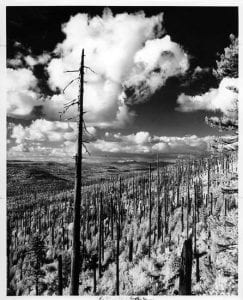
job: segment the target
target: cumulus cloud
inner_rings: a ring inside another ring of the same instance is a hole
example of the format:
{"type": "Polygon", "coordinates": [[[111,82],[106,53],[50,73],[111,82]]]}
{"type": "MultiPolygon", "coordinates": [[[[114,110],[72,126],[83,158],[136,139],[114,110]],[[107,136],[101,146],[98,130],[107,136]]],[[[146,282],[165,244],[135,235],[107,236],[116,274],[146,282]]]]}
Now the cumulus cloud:
{"type": "Polygon", "coordinates": [[[208,150],[208,146],[211,141],[214,137],[198,137],[195,135],[180,137],[152,136],[147,132],[138,132],[135,134],[126,135],[116,134],[112,135],[106,133],[106,137],[109,137],[109,140],[105,140],[99,139],[91,144],[91,150],[96,151],[115,153],[130,153],[141,154],[156,153],[158,152],[164,154],[176,154],[201,153],[208,150]]]}
{"type": "MultiPolygon", "coordinates": [[[[16,152],[32,152],[36,150],[45,153],[44,149],[48,149],[51,155],[56,155],[60,156],[62,152],[66,155],[69,154],[72,156],[76,153],[77,128],[77,124],[73,122],[48,121],[44,119],[38,119],[34,121],[33,120],[30,126],[23,126],[20,124],[12,126],[10,135],[11,139],[15,141],[16,145],[11,148],[10,151],[11,153],[16,152]]],[[[97,131],[95,127],[88,126],[87,129],[88,133],[84,134],[85,139],[91,141],[95,141],[97,131]]]]}
{"type": "Polygon", "coordinates": [[[188,56],[180,46],[176,43],[171,41],[170,36],[166,35],[164,38],[151,40],[146,41],[145,46],[135,54],[134,59],[135,66],[133,68],[128,78],[125,82],[126,93],[128,102],[133,104],[134,103],[148,101],[149,96],[155,92],[159,88],[164,85],[167,78],[173,76],[180,74],[183,74],[188,70],[189,66],[188,56]]]}
{"type": "Polygon", "coordinates": [[[61,146],[57,147],[53,147],[49,146],[41,145],[38,143],[26,143],[22,144],[19,144],[10,148],[7,154],[8,154],[8,159],[23,159],[42,160],[46,160],[48,156],[48,160],[53,160],[57,161],[59,160],[63,162],[63,158],[66,161],[72,161],[74,153],[74,149],[72,149],[63,144],[61,146]]]}
{"type": "Polygon", "coordinates": [[[42,103],[40,103],[38,95],[37,80],[32,71],[28,69],[24,68],[18,69],[16,70],[8,68],[7,71],[7,112],[8,116],[13,117],[30,118],[33,111],[34,106],[38,106],[42,103]]]}
{"type": "Polygon", "coordinates": [[[22,44],[17,42],[18,43],[14,45],[18,50],[18,51],[14,58],[8,59],[7,60],[7,66],[11,68],[28,68],[33,69],[34,66],[39,65],[46,65],[48,61],[49,61],[51,57],[49,53],[45,52],[39,55],[33,55],[31,49],[27,48],[25,48],[22,44]]]}
{"type": "MultiPolygon", "coordinates": [[[[170,40],[169,36],[161,37],[164,30],[162,26],[163,14],[146,18],[145,13],[130,14],[124,13],[113,16],[110,10],[106,10],[102,17],[89,18],[87,14],[79,14],[73,17],[64,25],[62,30],[66,36],[65,40],[56,46],[56,52],[60,57],[51,60],[47,69],[50,75],[49,84],[52,89],[63,89],[73,77],[73,73],[63,76],[65,70],[73,70],[78,68],[82,47],[86,51],[85,61],[88,66],[95,70],[97,74],[87,71],[85,75],[88,83],[85,87],[84,102],[87,123],[103,127],[111,126],[116,127],[122,127],[132,121],[135,116],[134,112],[127,106],[128,102],[133,104],[137,101],[147,101],[149,96],[165,82],[167,77],[184,72],[188,67],[188,58],[180,46],[170,40]],[[128,96],[127,90],[135,91],[128,96]],[[144,98],[142,90],[147,90],[144,98]]],[[[77,97],[78,82],[67,89],[65,97],[54,97],[48,103],[56,112],[56,106],[50,103],[58,101],[58,106],[65,103],[66,99],[73,99],[77,97]]],[[[76,113],[74,106],[69,112],[70,116],[76,113]]]]}
{"type": "Polygon", "coordinates": [[[198,110],[219,111],[226,115],[231,115],[236,113],[231,111],[236,109],[235,108],[237,96],[237,93],[233,90],[228,87],[234,87],[238,88],[238,78],[232,78],[224,77],[220,83],[218,88],[216,90],[215,88],[211,89],[206,93],[201,95],[194,96],[190,96],[183,94],[180,95],[177,100],[177,104],[179,104],[177,110],[183,112],[190,112],[198,110]]]}
{"type": "Polygon", "coordinates": [[[15,146],[13,146],[10,150],[10,152],[29,152],[29,149],[27,145],[23,143],[24,144],[19,144],[15,146]]]}
{"type": "MultiPolygon", "coordinates": [[[[47,69],[50,75],[49,84],[54,91],[56,88],[63,89],[73,77],[72,73],[64,76],[64,71],[77,69],[80,62],[80,56],[82,48],[86,49],[85,63],[94,70],[97,74],[87,71],[85,75],[88,82],[85,88],[84,101],[85,112],[87,111],[86,119],[89,124],[97,125],[102,127],[111,126],[123,126],[133,119],[134,115],[127,107],[121,94],[123,82],[128,78],[134,65],[134,56],[143,46],[147,40],[152,39],[161,35],[163,31],[162,24],[163,14],[151,17],[145,17],[145,13],[130,14],[124,13],[113,16],[111,11],[106,9],[102,17],[95,17],[91,18],[86,14],[78,14],[70,18],[68,22],[64,24],[62,29],[66,37],[64,41],[56,46],[56,53],[61,57],[52,59],[49,64],[47,69]]],[[[77,97],[77,84],[74,84],[67,90],[64,98],[59,98],[59,104],[63,103],[68,99],[73,99],[77,97]]],[[[68,114],[73,115],[76,109],[74,107],[68,114]]]]}
{"type": "MultiPolygon", "coordinates": [[[[181,137],[153,136],[148,131],[143,131],[126,135],[119,133],[113,134],[105,131],[104,138],[95,138],[87,145],[88,149],[91,154],[111,153],[122,154],[154,154],[158,152],[162,154],[199,154],[207,151],[210,143],[215,138],[211,136],[207,137],[199,137],[192,135],[181,137]]],[[[15,140],[15,144],[9,150],[9,155],[18,155],[21,153],[31,153],[36,152],[39,156],[44,155],[55,157],[73,157],[77,151],[76,147],[77,125],[72,122],[66,123],[55,121],[51,122],[46,120],[41,119],[32,122],[30,126],[23,127],[22,125],[13,126],[11,138],[15,140]]],[[[96,132],[96,128],[88,127],[89,132],[95,136],[96,132]]],[[[82,152],[85,153],[85,148],[82,152]]]]}
{"type": "Polygon", "coordinates": [[[38,119],[33,121],[31,125],[25,127],[20,124],[13,127],[12,131],[11,138],[15,139],[17,144],[21,144],[26,141],[37,141],[41,142],[46,141],[52,142],[75,141],[77,136],[77,124],[73,122],[64,122],[56,121],[52,122],[44,119],[38,119]]]}
{"type": "MultiPolygon", "coordinates": [[[[142,12],[131,14],[125,13],[113,15],[110,10],[106,8],[102,16],[91,17],[86,14],[78,14],[71,17],[69,21],[62,26],[62,30],[65,35],[65,39],[55,47],[55,58],[51,57],[46,53],[35,58],[30,52],[24,57],[17,56],[15,60],[9,61],[9,65],[14,67],[18,66],[20,69],[8,71],[8,75],[10,82],[14,77],[14,71],[20,75],[27,70],[33,78],[26,81],[26,87],[22,93],[23,87],[16,88],[14,94],[8,94],[9,101],[8,115],[18,117],[31,118],[33,113],[37,111],[48,120],[54,121],[59,120],[60,112],[68,101],[78,98],[79,84],[78,79],[62,94],[45,97],[45,101],[40,101],[43,97],[37,90],[36,79],[31,71],[36,64],[44,64],[49,77],[48,83],[53,92],[63,90],[71,80],[75,78],[75,73],[64,73],[68,70],[78,70],[80,62],[82,49],[85,49],[85,64],[97,73],[93,73],[86,68],[85,77],[86,83],[84,95],[84,108],[86,112],[86,123],[91,126],[108,127],[123,127],[131,123],[136,115],[130,106],[142,101],[148,101],[151,94],[164,84],[168,77],[183,73],[188,69],[188,56],[179,45],[172,41],[168,35],[163,37],[164,29],[162,24],[163,14],[148,17],[142,12]],[[35,81],[35,90],[31,85],[35,81]],[[24,69],[21,64],[25,65],[28,69],[24,69]]],[[[65,116],[69,118],[77,115],[77,107],[72,106],[65,116]]]]}
{"type": "Polygon", "coordinates": [[[135,134],[132,134],[123,136],[120,134],[115,134],[114,137],[115,138],[128,143],[142,145],[150,142],[151,138],[149,132],[140,131],[135,134]]]}
{"type": "Polygon", "coordinates": [[[47,63],[50,59],[50,54],[46,53],[42,53],[44,54],[38,56],[28,55],[24,57],[23,58],[27,65],[31,68],[32,68],[37,65],[39,64],[43,65],[47,64],[47,63]]]}

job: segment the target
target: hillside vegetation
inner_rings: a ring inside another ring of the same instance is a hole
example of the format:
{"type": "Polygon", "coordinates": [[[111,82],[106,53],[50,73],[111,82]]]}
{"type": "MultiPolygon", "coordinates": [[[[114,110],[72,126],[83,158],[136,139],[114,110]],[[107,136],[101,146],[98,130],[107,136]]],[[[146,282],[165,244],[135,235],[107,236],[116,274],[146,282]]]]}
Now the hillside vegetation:
{"type": "MultiPolygon", "coordinates": [[[[181,295],[183,288],[185,257],[190,259],[185,247],[185,241],[191,245],[191,280],[190,284],[191,294],[198,295],[238,295],[238,189],[237,158],[236,154],[213,156],[197,160],[179,160],[174,164],[149,168],[145,171],[118,176],[111,176],[82,187],[81,228],[81,254],[80,295],[165,295],[181,295]]],[[[63,190],[51,190],[36,192],[28,198],[12,195],[8,204],[8,295],[48,295],[69,294],[72,238],[73,190],[65,185],[67,178],[53,175],[47,179],[54,182],[59,180],[63,190]]],[[[29,167],[22,172],[27,172],[31,178],[46,179],[46,170],[32,172],[33,167],[29,167]]],[[[17,182],[10,181],[8,189],[16,188],[17,182]]]]}

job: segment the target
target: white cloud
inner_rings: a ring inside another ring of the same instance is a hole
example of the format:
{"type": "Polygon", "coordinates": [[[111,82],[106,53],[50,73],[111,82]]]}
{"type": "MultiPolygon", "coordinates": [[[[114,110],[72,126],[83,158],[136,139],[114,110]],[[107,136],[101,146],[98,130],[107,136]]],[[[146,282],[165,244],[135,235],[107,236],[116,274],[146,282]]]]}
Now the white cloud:
{"type": "Polygon", "coordinates": [[[29,54],[24,56],[21,52],[17,53],[13,59],[7,59],[7,65],[12,68],[23,68],[25,64],[25,66],[31,69],[35,66],[39,64],[46,65],[49,60],[50,60],[51,56],[46,52],[45,52],[42,54],[37,56],[33,56],[31,52],[31,50],[25,49],[29,54]]]}
{"type": "MultiPolygon", "coordinates": [[[[151,17],[145,17],[144,13],[130,14],[124,13],[113,16],[110,10],[106,10],[102,17],[89,18],[87,14],[78,14],[72,17],[62,28],[66,36],[65,40],[56,46],[56,52],[62,58],[55,58],[50,61],[47,69],[50,76],[49,83],[53,91],[57,88],[62,89],[76,76],[72,73],[64,73],[64,71],[78,69],[80,62],[81,49],[85,48],[85,64],[95,70],[97,75],[87,70],[85,77],[88,83],[85,87],[84,100],[85,111],[87,111],[86,120],[89,125],[104,127],[123,127],[128,123],[132,121],[135,116],[134,112],[126,106],[126,99],[123,89],[126,85],[135,86],[140,82],[149,87],[153,93],[158,87],[164,84],[165,78],[185,71],[188,65],[187,56],[177,44],[170,41],[169,36],[159,39],[163,31],[162,24],[163,14],[151,17]],[[148,60],[146,53],[155,55],[155,59],[148,60]],[[159,73],[151,72],[157,67],[161,68],[159,73]],[[143,64],[143,68],[138,67],[143,64]]],[[[67,100],[77,98],[78,81],[66,90],[65,98],[59,99],[59,105],[67,100]]],[[[57,112],[57,107],[50,103],[58,100],[55,96],[48,104],[57,112]]],[[[73,115],[77,111],[74,106],[68,114],[73,115]]]]}
{"type": "Polygon", "coordinates": [[[23,58],[29,67],[33,68],[35,65],[40,64],[44,65],[47,64],[47,63],[50,59],[50,55],[48,53],[44,53],[41,55],[33,57],[32,55],[27,55],[27,56],[23,58]]]}
{"type": "Polygon", "coordinates": [[[193,96],[189,96],[184,94],[182,94],[178,97],[177,102],[180,106],[176,110],[183,112],[190,112],[198,110],[205,110],[214,111],[218,110],[227,115],[232,115],[232,111],[235,107],[235,99],[237,99],[237,94],[233,91],[227,88],[230,87],[238,87],[238,78],[229,78],[227,77],[222,79],[217,89],[211,89],[206,93],[202,95],[193,96]]]}
{"type": "Polygon", "coordinates": [[[145,46],[135,54],[134,59],[135,64],[129,77],[125,83],[126,88],[133,88],[133,98],[135,94],[135,99],[128,101],[130,102],[138,102],[147,101],[149,96],[155,92],[159,88],[164,85],[165,82],[168,77],[185,73],[189,67],[189,63],[187,54],[184,51],[177,43],[171,41],[170,36],[166,35],[164,38],[151,40],[146,41],[145,46]]]}
{"type": "Polygon", "coordinates": [[[23,144],[19,144],[15,146],[13,146],[10,150],[10,152],[29,152],[29,150],[27,146],[27,144],[26,146],[23,142],[23,144]]]}
{"type": "Polygon", "coordinates": [[[96,128],[92,126],[88,126],[90,127],[87,127],[87,130],[90,135],[95,136],[97,132],[96,128]]]}
{"type": "MultiPolygon", "coordinates": [[[[142,154],[160,152],[158,153],[169,154],[173,153],[177,154],[196,153],[200,153],[206,151],[210,142],[214,137],[198,137],[195,135],[186,136],[182,137],[150,136],[149,132],[137,132],[139,133],[124,136],[120,134],[114,134],[113,136],[114,140],[110,140],[108,141],[100,139],[97,140],[91,144],[91,151],[96,151],[116,153],[121,153],[142,154]]],[[[109,133],[109,138],[111,135],[109,133]]]]}
{"type": "MultiPolygon", "coordinates": [[[[91,154],[109,153],[124,154],[152,154],[158,152],[162,154],[176,154],[201,153],[208,150],[208,144],[215,138],[211,136],[205,137],[198,137],[195,135],[181,137],[151,136],[149,132],[143,132],[143,131],[127,135],[122,135],[121,133],[113,134],[106,132],[105,136],[108,140],[101,139],[101,138],[92,141],[86,146],[91,154]]],[[[28,152],[32,153],[35,152],[40,156],[46,155],[54,157],[73,157],[77,151],[76,144],[76,137],[77,127],[75,123],[65,123],[56,121],[54,122],[43,120],[36,120],[28,127],[24,127],[21,125],[14,126],[11,138],[14,139],[17,145],[9,149],[9,155],[15,155],[21,153],[28,152]]],[[[95,136],[96,133],[96,128],[88,128],[95,136]]],[[[83,149],[83,153],[85,153],[85,149],[83,149]]]]}
{"type": "MultiPolygon", "coordinates": [[[[52,155],[63,152],[66,155],[70,154],[71,156],[75,154],[77,135],[77,123],[73,122],[48,121],[44,119],[38,119],[34,121],[33,120],[30,126],[14,125],[10,128],[10,135],[11,139],[14,139],[17,146],[12,148],[11,152],[18,150],[19,151],[33,151],[38,145],[45,148],[46,148],[47,144],[50,148],[49,150],[54,149],[52,155]]],[[[88,134],[83,133],[85,138],[91,141],[96,139],[96,135],[97,131],[95,127],[87,127],[88,134]]],[[[42,151],[43,149],[39,149],[42,151]]]]}
{"type": "MultiPolygon", "coordinates": [[[[97,72],[97,74],[87,71],[85,76],[89,84],[85,85],[84,102],[85,111],[87,111],[86,118],[88,124],[102,127],[113,126],[123,126],[133,118],[134,114],[129,111],[120,95],[122,91],[122,83],[129,74],[134,64],[133,58],[137,51],[142,48],[144,41],[155,38],[155,27],[159,33],[162,31],[162,14],[148,18],[143,13],[133,14],[124,13],[113,16],[110,10],[106,10],[102,17],[96,17],[90,18],[85,14],[78,14],[70,18],[68,22],[63,25],[63,31],[66,36],[65,40],[57,46],[56,51],[62,58],[52,59],[47,69],[50,75],[49,84],[54,91],[57,87],[63,89],[73,77],[73,73],[68,74],[64,74],[64,70],[71,70],[78,69],[80,62],[81,49],[85,48],[85,64],[97,72]]],[[[73,99],[77,97],[78,85],[74,83],[66,92],[66,99],[73,99]]],[[[75,113],[75,107],[68,113],[71,115],[75,113]]]]}
{"type": "Polygon", "coordinates": [[[7,65],[14,68],[18,68],[22,67],[21,68],[23,67],[23,63],[21,59],[21,56],[17,55],[16,56],[16,57],[12,59],[8,59],[7,61],[7,65]]]}
{"type": "Polygon", "coordinates": [[[161,142],[154,144],[152,147],[153,150],[157,152],[164,153],[169,152],[170,149],[167,143],[165,142],[161,142]]]}
{"type": "Polygon", "coordinates": [[[42,104],[38,99],[38,95],[37,80],[33,74],[31,70],[23,68],[15,70],[8,68],[7,71],[7,112],[8,116],[15,117],[27,117],[31,115],[34,106],[37,106],[42,104]]]}
{"type": "Polygon", "coordinates": [[[64,122],[56,121],[52,122],[44,119],[40,119],[33,121],[31,125],[24,127],[20,124],[13,127],[12,132],[11,138],[17,139],[15,143],[20,144],[26,141],[42,141],[56,142],[71,141],[75,141],[77,136],[77,127],[76,123],[72,122],[64,122]]]}
{"type": "MultiPolygon", "coordinates": [[[[170,40],[169,36],[161,37],[165,30],[162,25],[163,13],[147,18],[143,12],[132,14],[124,13],[115,15],[107,8],[101,17],[90,17],[86,14],[78,14],[71,17],[69,21],[62,26],[62,30],[65,35],[65,39],[57,45],[55,51],[56,57],[51,59],[48,53],[35,57],[30,53],[25,57],[15,57],[19,61],[12,62],[15,66],[19,66],[20,60],[24,61],[31,70],[38,63],[44,64],[49,75],[48,83],[53,92],[58,89],[63,90],[71,80],[79,74],[64,72],[68,70],[75,70],[79,68],[82,49],[85,49],[85,65],[95,70],[95,74],[86,68],[85,79],[89,83],[85,84],[84,97],[84,106],[86,123],[90,126],[107,127],[124,127],[133,121],[135,114],[127,103],[133,104],[140,101],[148,101],[150,94],[163,85],[166,79],[170,76],[185,72],[188,67],[188,58],[180,46],[170,40]],[[135,89],[132,98],[128,99],[126,92],[127,88],[135,89]]],[[[8,115],[15,117],[31,118],[35,106],[41,106],[40,109],[46,119],[54,121],[58,120],[66,102],[77,98],[80,83],[76,80],[66,91],[64,95],[56,95],[46,98],[44,102],[37,88],[37,81],[30,69],[22,69],[9,71],[8,77],[10,81],[14,81],[14,75],[21,77],[21,72],[28,72],[28,77],[24,76],[25,80],[8,95],[8,115]]],[[[73,105],[66,114],[65,118],[75,117],[77,113],[77,107],[73,105]]]]}
{"type": "Polygon", "coordinates": [[[37,82],[37,80],[33,74],[31,70],[25,68],[16,70],[8,68],[7,71],[7,90],[11,92],[16,90],[18,91],[22,90],[24,91],[36,88],[37,82]]]}
{"type": "Polygon", "coordinates": [[[42,160],[46,160],[47,158],[50,160],[63,161],[64,157],[66,161],[72,161],[73,156],[73,152],[72,151],[71,146],[68,147],[64,145],[64,144],[59,147],[53,147],[47,146],[37,143],[22,143],[24,144],[19,144],[10,148],[7,154],[8,155],[8,159],[23,159],[42,160]]]}
{"type": "Polygon", "coordinates": [[[135,133],[137,134],[132,134],[124,136],[123,136],[120,134],[116,134],[113,136],[117,139],[119,139],[125,142],[128,142],[134,144],[142,145],[146,143],[149,143],[151,139],[149,132],[146,132],[143,131],[139,132],[135,133]]]}

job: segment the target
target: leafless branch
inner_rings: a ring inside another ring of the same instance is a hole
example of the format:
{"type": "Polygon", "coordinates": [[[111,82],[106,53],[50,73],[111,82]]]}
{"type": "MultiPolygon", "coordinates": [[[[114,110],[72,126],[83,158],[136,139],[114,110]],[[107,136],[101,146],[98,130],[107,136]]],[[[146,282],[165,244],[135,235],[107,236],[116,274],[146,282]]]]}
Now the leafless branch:
{"type": "Polygon", "coordinates": [[[63,94],[67,88],[76,80],[81,79],[78,77],[74,79],[69,82],[67,86],[63,89],[63,94]]]}
{"type": "Polygon", "coordinates": [[[64,72],[65,73],[71,73],[76,72],[80,72],[80,70],[69,70],[64,72]]]}
{"type": "Polygon", "coordinates": [[[84,68],[89,70],[95,74],[97,74],[94,70],[87,66],[84,66],[84,68]]]}
{"type": "Polygon", "coordinates": [[[87,148],[85,144],[83,142],[82,146],[86,149],[85,150],[88,154],[89,156],[90,154],[90,153],[87,148]]]}

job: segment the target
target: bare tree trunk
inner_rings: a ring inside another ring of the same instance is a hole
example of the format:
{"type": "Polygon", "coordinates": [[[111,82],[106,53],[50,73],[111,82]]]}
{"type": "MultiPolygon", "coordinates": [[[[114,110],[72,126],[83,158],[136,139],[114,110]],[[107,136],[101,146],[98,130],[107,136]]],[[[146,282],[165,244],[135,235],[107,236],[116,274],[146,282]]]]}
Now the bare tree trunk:
{"type": "Polygon", "coordinates": [[[151,218],[152,210],[151,195],[151,165],[150,163],[149,170],[149,258],[151,255],[151,218]]]}
{"type": "Polygon", "coordinates": [[[93,284],[94,282],[93,291],[94,295],[96,292],[96,284],[97,286],[96,279],[96,264],[94,264],[93,269],[93,284]]]}
{"type": "Polygon", "coordinates": [[[210,161],[208,158],[208,182],[207,187],[208,201],[209,199],[210,185],[210,161]]]}
{"type": "Polygon", "coordinates": [[[183,233],[184,229],[184,197],[182,197],[181,208],[181,224],[182,230],[181,230],[183,233]]]}
{"type": "Polygon", "coordinates": [[[38,287],[39,282],[38,284],[38,277],[36,274],[36,280],[35,284],[36,296],[40,295],[39,294],[38,287]]]}
{"type": "Polygon", "coordinates": [[[180,278],[179,285],[179,295],[191,295],[191,283],[192,263],[192,241],[191,239],[187,239],[184,243],[181,256],[180,278]]]}
{"type": "Polygon", "coordinates": [[[74,202],[74,206],[73,231],[72,255],[71,270],[71,278],[70,291],[70,295],[79,295],[79,285],[80,263],[81,258],[80,255],[80,220],[81,218],[80,209],[82,201],[81,196],[82,172],[82,155],[83,133],[83,95],[84,73],[84,48],[82,51],[80,71],[80,84],[79,107],[79,113],[78,136],[78,149],[76,157],[76,172],[75,183],[74,202]]]}
{"type": "Polygon", "coordinates": [[[119,246],[120,238],[120,210],[121,192],[121,176],[120,178],[120,189],[119,187],[120,192],[119,197],[117,199],[117,219],[116,223],[117,231],[117,241],[116,258],[116,295],[119,295],[119,252],[120,244],[119,246]]]}
{"type": "Polygon", "coordinates": [[[213,215],[213,193],[212,192],[210,193],[211,197],[211,215],[213,215]]]}
{"type": "Polygon", "coordinates": [[[60,254],[58,257],[58,295],[63,295],[63,288],[62,273],[62,257],[60,254]]]}
{"type": "Polygon", "coordinates": [[[113,207],[113,197],[111,194],[111,238],[113,241],[113,235],[114,227],[113,225],[114,223],[113,224],[114,218],[113,214],[114,216],[113,207]]]}
{"type": "Polygon", "coordinates": [[[196,184],[194,187],[195,196],[194,199],[194,221],[193,219],[194,225],[194,257],[196,260],[196,280],[198,283],[200,279],[199,268],[199,257],[197,251],[196,241],[197,235],[197,229],[196,225],[197,221],[197,189],[198,188],[196,184]]]}
{"type": "Polygon", "coordinates": [[[133,258],[133,241],[132,237],[129,241],[129,261],[132,262],[133,258]]]}
{"type": "Polygon", "coordinates": [[[188,180],[188,186],[187,201],[187,221],[186,219],[187,225],[187,238],[188,240],[189,230],[189,220],[190,206],[190,198],[189,183],[189,178],[188,180]]]}
{"type": "Polygon", "coordinates": [[[98,251],[99,259],[98,270],[99,268],[99,278],[100,278],[102,274],[102,269],[101,271],[102,265],[101,267],[102,255],[102,217],[103,219],[102,214],[102,191],[100,194],[99,212],[99,241],[98,245],[99,249],[98,251]]]}
{"type": "Polygon", "coordinates": [[[10,259],[11,253],[11,238],[12,234],[11,229],[9,217],[10,219],[10,217],[11,216],[7,217],[7,287],[10,288],[10,275],[11,261],[11,257],[10,259]]]}
{"type": "Polygon", "coordinates": [[[157,157],[157,236],[158,234],[157,239],[159,240],[161,236],[161,217],[160,200],[159,202],[160,194],[160,184],[159,167],[159,154],[157,157]]]}

